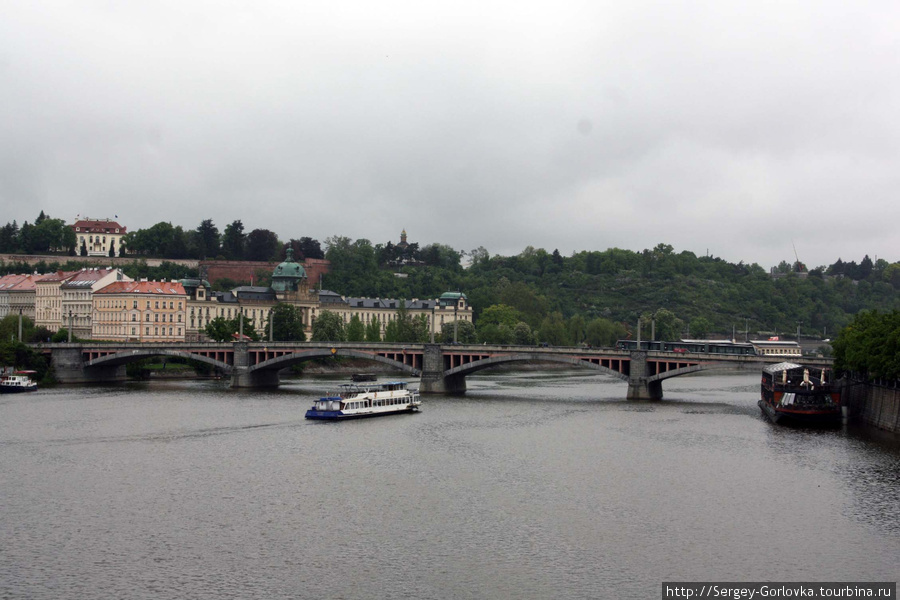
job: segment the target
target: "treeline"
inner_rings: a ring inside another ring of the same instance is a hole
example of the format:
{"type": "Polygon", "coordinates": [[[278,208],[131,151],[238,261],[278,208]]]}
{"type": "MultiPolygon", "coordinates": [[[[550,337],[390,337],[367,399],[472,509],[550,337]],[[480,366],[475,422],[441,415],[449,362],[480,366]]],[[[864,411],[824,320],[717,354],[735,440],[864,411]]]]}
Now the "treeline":
{"type": "MultiPolygon", "coordinates": [[[[198,269],[188,267],[169,261],[164,261],[158,266],[149,266],[145,260],[138,260],[119,266],[124,274],[136,280],[144,278],[151,280],[175,280],[198,277],[198,269]]],[[[68,260],[64,262],[52,260],[42,260],[34,264],[17,261],[8,261],[0,260],[0,275],[15,274],[24,274],[36,272],[42,274],[53,273],[59,271],[76,271],[86,268],[109,268],[109,264],[98,258],[96,262],[87,263],[68,260]]]]}
{"type": "Polygon", "coordinates": [[[41,254],[58,253],[74,256],[77,239],[72,227],[62,219],[55,219],[41,211],[33,225],[25,221],[20,227],[15,220],[0,228],[0,253],[9,254],[41,254]]]}
{"type": "Polygon", "coordinates": [[[853,373],[866,377],[900,380],[900,312],[896,309],[886,313],[878,311],[865,311],[858,314],[843,330],[833,344],[836,369],[853,373]]]}
{"type": "Polygon", "coordinates": [[[241,220],[232,221],[221,233],[211,219],[205,219],[196,229],[185,230],[168,222],[160,222],[147,229],[131,230],[123,237],[123,244],[126,255],[181,259],[212,259],[258,261],[283,261],[286,247],[292,246],[296,260],[325,258],[319,241],[307,236],[282,242],[275,233],[267,229],[255,229],[246,233],[241,220]]]}
{"type": "Polygon", "coordinates": [[[488,308],[498,306],[514,315],[503,320],[505,337],[513,321],[527,324],[537,341],[561,345],[595,344],[598,339],[610,339],[613,334],[636,337],[639,317],[643,325],[642,337],[648,338],[654,325],[657,338],[703,337],[715,334],[742,338],[742,333],[792,336],[799,330],[804,337],[832,337],[862,309],[892,310],[900,307],[900,264],[874,260],[864,279],[854,279],[838,271],[843,262],[804,273],[789,272],[775,278],[758,264],[730,263],[720,258],[676,251],[666,243],[640,252],[614,248],[603,251],[584,251],[568,256],[529,247],[516,256],[492,256],[482,247],[465,254],[469,267],[450,261],[431,266],[384,267],[380,261],[381,246],[364,239],[327,238],[325,256],[331,263],[331,272],[324,277],[324,286],[347,296],[433,298],[450,289],[466,292],[480,328],[488,326],[484,318],[488,308]]]}

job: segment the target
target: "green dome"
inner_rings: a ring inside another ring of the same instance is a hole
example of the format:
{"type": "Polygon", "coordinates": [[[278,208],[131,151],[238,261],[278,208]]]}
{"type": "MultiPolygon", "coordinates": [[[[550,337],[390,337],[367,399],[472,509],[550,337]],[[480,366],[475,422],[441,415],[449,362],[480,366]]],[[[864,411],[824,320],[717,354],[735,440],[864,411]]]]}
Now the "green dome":
{"type": "Polygon", "coordinates": [[[288,247],[286,251],[286,257],[285,261],[278,265],[273,272],[271,286],[276,292],[297,291],[300,280],[307,278],[306,272],[303,266],[293,260],[293,249],[288,247]]]}

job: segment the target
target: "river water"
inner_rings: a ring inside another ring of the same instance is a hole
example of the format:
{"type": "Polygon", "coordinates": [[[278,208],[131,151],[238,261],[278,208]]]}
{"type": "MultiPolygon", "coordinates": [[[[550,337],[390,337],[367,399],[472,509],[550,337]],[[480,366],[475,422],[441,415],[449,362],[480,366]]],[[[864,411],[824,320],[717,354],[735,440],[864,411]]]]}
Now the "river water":
{"type": "Polygon", "coordinates": [[[852,430],[808,431],[772,426],[757,409],[759,374],[701,375],[666,380],[662,403],[627,403],[623,382],[600,375],[553,371],[473,376],[466,397],[425,396],[422,413],[333,424],[303,420],[303,412],[331,382],[306,378],[287,381],[278,391],[235,391],[215,381],[154,382],[97,387],[63,387],[0,397],[0,598],[172,598],[507,599],[659,598],[662,581],[896,581],[900,576],[900,448],[893,440],[852,430]]]}

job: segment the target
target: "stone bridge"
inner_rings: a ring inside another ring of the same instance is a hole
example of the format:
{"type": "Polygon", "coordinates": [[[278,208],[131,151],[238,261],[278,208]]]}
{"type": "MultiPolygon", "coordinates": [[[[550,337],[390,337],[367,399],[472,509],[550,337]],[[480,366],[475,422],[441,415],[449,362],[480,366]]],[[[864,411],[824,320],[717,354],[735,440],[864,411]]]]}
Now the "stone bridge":
{"type": "MultiPolygon", "coordinates": [[[[225,343],[96,343],[40,344],[34,348],[49,355],[58,380],[65,383],[120,380],[125,378],[125,364],[147,358],[164,356],[188,358],[205,363],[231,378],[233,387],[270,387],[279,385],[279,370],[314,359],[337,357],[348,357],[379,362],[421,379],[420,389],[424,393],[463,393],[466,389],[466,376],[491,367],[520,363],[554,363],[595,370],[619,378],[628,384],[627,399],[662,399],[662,380],[707,369],[738,368],[762,369],[763,364],[782,361],[784,357],[737,356],[720,354],[626,351],[612,349],[562,348],[511,346],[367,343],[359,342],[247,342],[225,343]]],[[[831,364],[830,359],[803,359],[804,364],[827,366],[831,364]]]]}

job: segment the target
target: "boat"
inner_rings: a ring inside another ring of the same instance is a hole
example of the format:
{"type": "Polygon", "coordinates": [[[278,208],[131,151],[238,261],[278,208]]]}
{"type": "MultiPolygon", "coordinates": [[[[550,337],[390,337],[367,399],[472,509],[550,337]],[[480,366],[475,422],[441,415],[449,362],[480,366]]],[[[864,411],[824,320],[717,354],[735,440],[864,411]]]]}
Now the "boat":
{"type": "Polygon", "coordinates": [[[789,362],[783,362],[765,367],[762,372],[761,397],[758,404],[764,414],[774,423],[813,426],[838,426],[842,420],[841,394],[834,382],[833,374],[828,368],[806,366],[789,362]]]}
{"type": "Polygon", "coordinates": [[[331,420],[340,420],[388,415],[418,411],[421,403],[418,389],[409,389],[406,382],[395,381],[376,384],[343,384],[336,390],[320,398],[305,414],[306,419],[331,420]]]}
{"type": "Polygon", "coordinates": [[[31,376],[37,373],[34,371],[16,371],[10,374],[4,374],[0,380],[0,393],[16,393],[36,391],[38,386],[31,376]]]}

